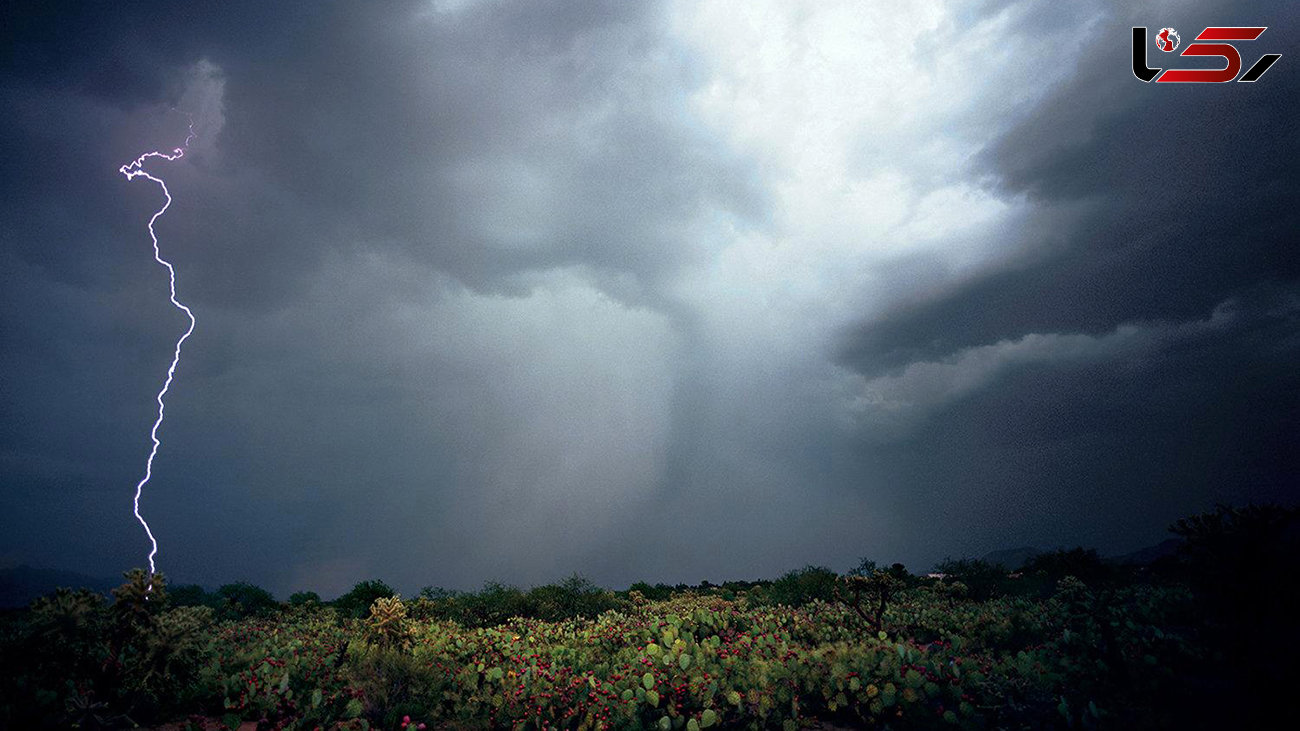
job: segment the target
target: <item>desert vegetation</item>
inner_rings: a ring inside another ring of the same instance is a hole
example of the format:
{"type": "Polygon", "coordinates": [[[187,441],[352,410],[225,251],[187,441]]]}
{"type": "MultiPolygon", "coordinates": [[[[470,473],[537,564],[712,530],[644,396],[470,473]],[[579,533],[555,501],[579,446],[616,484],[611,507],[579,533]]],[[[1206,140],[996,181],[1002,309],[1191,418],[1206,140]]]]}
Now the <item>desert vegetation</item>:
{"type": "Polygon", "coordinates": [[[130,571],[110,600],[91,591],[63,589],[5,617],[0,642],[0,726],[7,728],[370,729],[506,728],[518,729],[893,728],[1160,728],[1243,727],[1279,717],[1286,711],[1285,682],[1295,658],[1297,510],[1276,507],[1219,508],[1171,527],[1184,541],[1177,554],[1144,566],[1116,565],[1082,549],[1040,554],[1014,572],[973,559],[945,560],[934,579],[915,576],[898,564],[883,569],[868,559],[843,575],[824,567],[805,567],[773,580],[687,586],[637,584],[624,591],[607,591],[578,576],[529,591],[493,583],[474,593],[429,588],[405,599],[381,581],[365,581],[331,602],[305,590],[281,603],[263,589],[241,582],[210,592],[196,586],[168,586],[164,575],[130,571]]]}

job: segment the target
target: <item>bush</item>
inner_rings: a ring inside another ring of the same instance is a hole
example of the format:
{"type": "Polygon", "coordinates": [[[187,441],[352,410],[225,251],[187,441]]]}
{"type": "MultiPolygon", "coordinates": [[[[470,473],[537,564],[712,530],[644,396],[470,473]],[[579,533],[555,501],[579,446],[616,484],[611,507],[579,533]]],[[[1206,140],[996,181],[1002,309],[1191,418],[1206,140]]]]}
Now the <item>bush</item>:
{"type": "Polygon", "coordinates": [[[1300,509],[1268,505],[1237,508],[1219,505],[1214,511],[1179,520],[1169,529],[1186,540],[1179,554],[1186,579],[1215,613],[1225,620],[1252,623],[1262,622],[1274,626],[1291,624],[1300,608],[1300,597],[1294,577],[1300,568],[1300,509]]]}
{"type": "Polygon", "coordinates": [[[531,612],[530,617],[550,621],[557,621],[577,617],[593,618],[603,612],[618,607],[619,603],[611,592],[606,591],[580,575],[575,574],[560,583],[536,587],[530,591],[527,598],[528,608],[531,612]]]}
{"type": "Polygon", "coordinates": [[[102,596],[88,591],[63,589],[33,602],[25,624],[0,650],[0,664],[6,671],[0,684],[0,727],[17,728],[122,727],[162,718],[194,700],[191,694],[200,669],[210,662],[213,650],[209,635],[213,613],[206,607],[169,608],[165,577],[137,569],[124,573],[125,583],[113,590],[114,604],[105,607],[102,596]]]}
{"type": "Polygon", "coordinates": [[[765,603],[776,605],[801,606],[814,600],[831,601],[835,598],[835,591],[838,575],[829,568],[811,565],[802,569],[790,571],[772,583],[766,590],[765,603]]]}
{"type": "MultiPolygon", "coordinates": [[[[493,583],[472,594],[428,591],[411,603],[379,596],[365,621],[335,622],[334,611],[294,611],[211,624],[212,612],[201,607],[168,607],[163,576],[132,571],[110,607],[90,592],[61,591],[0,622],[0,728],[163,728],[200,726],[345,729],[664,728],[686,731],[747,728],[1191,728],[1285,728],[1285,682],[1295,658],[1294,615],[1283,614],[1293,583],[1295,521],[1289,516],[1244,511],[1204,516],[1183,526],[1190,547],[1183,559],[1203,596],[1175,583],[1089,586],[1073,575],[1094,558],[1067,551],[1038,565],[1042,573],[1069,572],[1045,598],[1001,597],[981,602],[963,599],[959,577],[999,584],[1000,569],[974,560],[944,562],[953,579],[903,588],[901,566],[842,582],[843,603],[815,601],[833,573],[815,566],[791,572],[775,582],[737,582],[678,591],[664,602],[645,599],[590,621],[542,621],[536,616],[585,616],[620,600],[579,576],[528,591],[493,583]],[[1232,607],[1234,615],[1210,613],[1204,600],[1217,578],[1244,598],[1283,606],[1232,607]],[[414,621],[416,605],[438,616],[462,615],[471,628],[449,621],[414,621]],[[1244,612],[1270,622],[1229,624],[1244,612]],[[761,600],[805,606],[756,606],[761,600]],[[732,602],[720,592],[744,594],[732,602]]],[[[392,592],[380,582],[363,582],[346,599],[392,592]]]]}
{"type": "MultiPolygon", "coordinates": [[[[1182,577],[1196,594],[1197,608],[1213,621],[1206,634],[1207,641],[1222,659],[1225,692],[1245,697],[1293,673],[1295,657],[1300,654],[1300,639],[1296,632],[1296,618],[1300,613],[1300,583],[1295,578],[1300,569],[1300,508],[1267,505],[1236,508],[1219,505],[1214,511],[1180,520],[1170,530],[1186,540],[1178,555],[1182,577]]],[[[1248,718],[1240,722],[1240,727],[1266,727],[1261,723],[1248,718]]],[[[1249,712],[1260,713],[1258,708],[1250,707],[1249,712]]]]}
{"type": "Polygon", "coordinates": [[[917,579],[907,569],[904,564],[896,562],[890,565],[885,571],[894,579],[902,585],[908,586],[916,584],[917,579]]]}
{"type": "Polygon", "coordinates": [[[848,572],[847,576],[857,576],[870,577],[879,568],[877,562],[868,558],[864,557],[860,559],[859,564],[848,572]]]}
{"type": "Polygon", "coordinates": [[[431,586],[424,586],[418,593],[417,597],[433,601],[440,601],[454,598],[463,594],[460,591],[431,586]]]}
{"type": "Polygon", "coordinates": [[[171,605],[175,607],[198,606],[207,606],[215,609],[220,606],[220,598],[214,594],[208,592],[201,586],[197,584],[187,584],[170,587],[168,591],[171,605]]]}
{"type": "Polygon", "coordinates": [[[342,615],[359,619],[367,616],[372,605],[378,599],[396,596],[396,591],[380,579],[358,582],[351,590],[334,600],[333,604],[342,615]]]}
{"type": "Polygon", "coordinates": [[[74,591],[63,587],[54,593],[37,599],[31,604],[28,627],[30,651],[39,652],[40,659],[55,668],[61,668],[69,677],[81,677],[89,675],[98,663],[102,662],[100,647],[104,640],[107,619],[103,596],[85,589],[74,591]]]}
{"type": "Polygon", "coordinates": [[[318,606],[322,603],[319,595],[313,591],[301,591],[291,594],[288,600],[289,605],[298,607],[307,606],[318,606]]]}
{"type": "Polygon", "coordinates": [[[646,582],[637,582],[629,587],[628,593],[634,591],[639,592],[641,596],[650,601],[659,601],[666,600],[672,597],[673,593],[673,588],[663,583],[658,583],[653,586],[646,582]]]}
{"type": "Polygon", "coordinates": [[[991,564],[983,560],[970,558],[954,559],[948,558],[936,565],[935,571],[947,575],[950,579],[961,582],[967,586],[969,598],[978,601],[984,601],[1003,594],[1008,580],[1006,569],[998,564],[991,564]]]}
{"type": "Polygon", "coordinates": [[[1095,550],[1077,547],[1070,550],[1059,550],[1038,554],[1027,560],[1021,571],[1025,580],[1044,586],[1054,586],[1067,576],[1073,576],[1089,586],[1093,587],[1110,584],[1121,575],[1121,570],[1104,562],[1095,550]]]}
{"type": "Polygon", "coordinates": [[[345,715],[350,715],[353,711],[369,720],[366,725],[333,725],[326,727],[331,729],[372,728],[416,728],[415,724],[401,723],[403,715],[423,715],[446,704],[444,695],[447,679],[444,674],[410,652],[392,646],[368,645],[356,653],[348,664],[346,675],[350,685],[358,690],[345,715]]]}
{"type": "Polygon", "coordinates": [[[530,612],[526,596],[519,588],[495,582],[488,582],[480,592],[467,595],[457,602],[463,609],[464,619],[460,621],[471,626],[493,626],[501,624],[514,617],[528,616],[530,612]]]}
{"type": "Polygon", "coordinates": [[[626,607],[629,600],[620,598],[583,577],[575,574],[562,582],[535,587],[526,592],[516,587],[490,582],[478,593],[464,593],[426,587],[408,607],[410,617],[421,620],[440,619],[451,620],[468,627],[487,627],[499,625],[516,617],[554,621],[583,617],[592,618],[608,610],[626,607]]]}
{"type": "Polygon", "coordinates": [[[266,617],[278,609],[278,603],[270,592],[248,582],[241,581],[221,586],[216,593],[218,600],[218,616],[222,619],[239,619],[253,616],[266,617]]]}

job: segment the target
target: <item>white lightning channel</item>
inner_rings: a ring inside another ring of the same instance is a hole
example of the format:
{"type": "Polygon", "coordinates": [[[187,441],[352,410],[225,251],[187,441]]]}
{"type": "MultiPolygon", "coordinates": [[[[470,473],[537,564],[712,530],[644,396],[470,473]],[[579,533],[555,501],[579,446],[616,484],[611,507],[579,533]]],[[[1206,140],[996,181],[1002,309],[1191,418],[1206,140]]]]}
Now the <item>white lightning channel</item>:
{"type": "Polygon", "coordinates": [[[158,413],[150,433],[152,445],[146,464],[145,474],[136,487],[133,503],[133,514],[143,527],[152,546],[148,556],[150,576],[156,572],[155,557],[158,551],[158,545],[149,525],[141,514],[139,505],[144,486],[152,478],[152,464],[160,446],[158,432],[164,418],[165,403],[164,398],[172,384],[181,353],[182,345],[193,332],[196,322],[192,311],[178,300],[176,294],[176,275],[173,265],[162,257],[154,224],[170,207],[172,198],[164,180],[145,171],[143,165],[147,159],[156,157],[169,161],[180,159],[194,137],[192,119],[184,146],[173,149],[170,154],[159,151],[145,153],[133,161],[120,167],[119,171],[129,180],[141,177],[154,182],[160,186],[165,197],[164,205],[149,218],[148,229],[153,246],[155,260],[167,269],[169,277],[170,302],[190,319],[189,326],[176,342],[173,356],[165,381],[157,395],[158,413]]]}

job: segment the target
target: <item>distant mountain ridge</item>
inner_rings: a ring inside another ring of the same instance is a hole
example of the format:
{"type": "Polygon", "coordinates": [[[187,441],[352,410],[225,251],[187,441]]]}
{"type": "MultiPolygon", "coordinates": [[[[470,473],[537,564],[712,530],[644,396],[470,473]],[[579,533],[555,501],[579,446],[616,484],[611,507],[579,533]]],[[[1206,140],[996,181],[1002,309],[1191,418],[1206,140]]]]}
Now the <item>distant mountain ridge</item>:
{"type": "Polygon", "coordinates": [[[984,562],[1002,566],[1007,569],[1013,571],[1020,569],[1026,563],[1035,556],[1048,551],[1030,546],[1004,549],[989,552],[981,558],[984,562]]]}
{"type": "MultiPolygon", "coordinates": [[[[1129,553],[1102,558],[1106,563],[1125,565],[1148,565],[1157,560],[1174,554],[1183,542],[1182,538],[1169,538],[1157,544],[1145,547],[1129,553]]],[[[988,563],[999,564],[1011,571],[1020,570],[1032,557],[1060,549],[1045,549],[1029,546],[1001,549],[987,553],[980,559],[988,563]]]]}
{"type": "Polygon", "coordinates": [[[1152,546],[1148,546],[1130,553],[1105,559],[1109,562],[1128,565],[1146,565],[1174,554],[1185,541],[1180,538],[1170,538],[1152,546]]]}
{"type": "Polygon", "coordinates": [[[13,608],[27,606],[32,601],[61,587],[84,588],[107,595],[111,590],[122,583],[121,578],[95,577],[72,571],[35,568],[24,565],[0,570],[0,608],[13,608]]]}

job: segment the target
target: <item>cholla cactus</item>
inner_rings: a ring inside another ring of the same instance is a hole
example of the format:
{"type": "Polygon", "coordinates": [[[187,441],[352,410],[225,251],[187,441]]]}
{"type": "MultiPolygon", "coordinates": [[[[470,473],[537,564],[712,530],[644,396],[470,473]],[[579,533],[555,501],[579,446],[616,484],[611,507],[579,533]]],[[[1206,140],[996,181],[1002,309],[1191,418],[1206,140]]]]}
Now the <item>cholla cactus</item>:
{"type": "Polygon", "coordinates": [[[87,590],[73,590],[61,588],[54,594],[39,598],[32,603],[29,627],[31,647],[44,660],[70,674],[80,671],[90,671],[98,662],[98,648],[106,618],[103,597],[87,590]]]}
{"type": "Polygon", "coordinates": [[[888,602],[893,592],[901,586],[901,582],[888,571],[877,569],[869,576],[856,575],[840,577],[838,582],[848,589],[850,595],[846,598],[837,585],[835,592],[837,599],[851,608],[875,630],[882,631],[884,616],[888,602]],[[877,606],[873,616],[862,606],[864,594],[868,601],[868,608],[873,599],[877,606]]]}
{"type": "Polygon", "coordinates": [[[163,613],[159,616],[148,639],[151,648],[158,652],[165,651],[169,653],[192,649],[200,641],[206,629],[212,625],[214,611],[208,607],[179,607],[163,613]]]}
{"type": "Polygon", "coordinates": [[[1061,604],[1065,609],[1069,616],[1075,619],[1092,617],[1096,609],[1096,598],[1085,583],[1073,575],[1068,575],[1058,581],[1053,599],[1061,604]]]}
{"type": "Polygon", "coordinates": [[[160,573],[149,574],[141,569],[133,569],[124,573],[125,583],[112,590],[114,601],[110,609],[115,626],[118,643],[125,642],[134,636],[148,631],[154,623],[157,614],[161,612],[167,603],[166,584],[165,577],[160,573]]]}
{"type": "Polygon", "coordinates": [[[408,624],[406,607],[399,596],[377,598],[370,608],[370,615],[367,621],[367,638],[374,644],[385,647],[395,647],[404,648],[410,644],[410,628],[408,624]]]}
{"type": "Polygon", "coordinates": [[[969,594],[969,587],[964,583],[960,581],[940,581],[934,585],[935,593],[947,599],[950,606],[954,606],[959,601],[966,598],[969,594]]]}
{"type": "Polygon", "coordinates": [[[78,636],[92,631],[99,620],[104,603],[103,596],[85,589],[75,590],[60,588],[54,594],[43,596],[35,600],[31,605],[32,625],[38,629],[38,634],[44,638],[57,635],[68,636],[78,636]]]}

